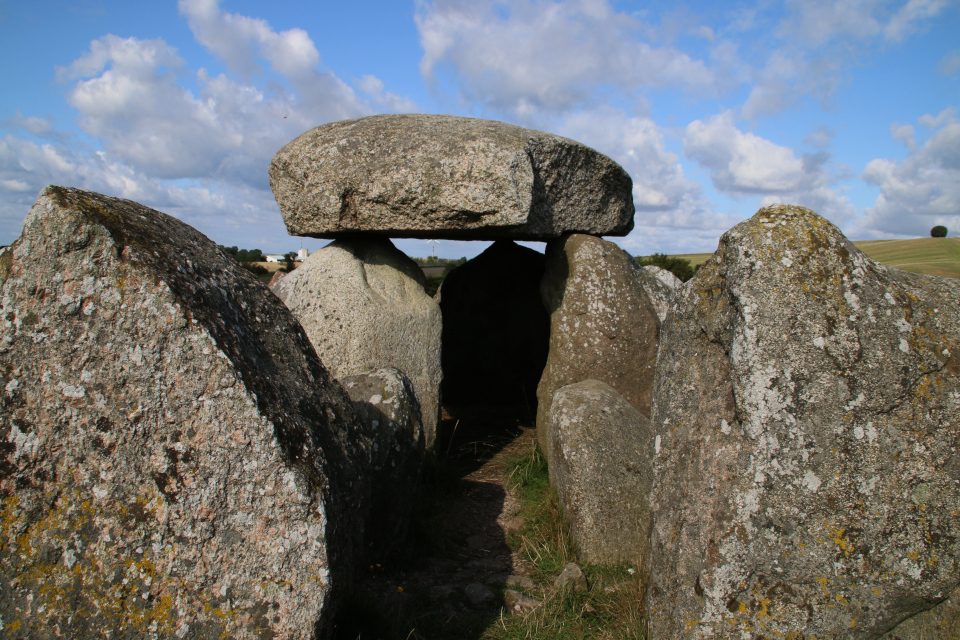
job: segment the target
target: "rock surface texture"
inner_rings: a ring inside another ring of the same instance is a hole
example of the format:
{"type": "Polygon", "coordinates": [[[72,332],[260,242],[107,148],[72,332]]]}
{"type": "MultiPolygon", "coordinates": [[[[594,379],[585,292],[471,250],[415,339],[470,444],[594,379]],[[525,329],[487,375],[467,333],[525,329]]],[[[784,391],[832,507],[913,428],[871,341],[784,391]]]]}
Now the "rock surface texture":
{"type": "Polygon", "coordinates": [[[369,518],[365,528],[366,540],[364,546],[370,562],[384,562],[391,553],[397,553],[405,542],[425,449],[420,407],[412,384],[400,370],[393,368],[383,369],[341,378],[339,381],[349,396],[356,412],[368,432],[365,442],[369,442],[367,463],[371,487],[369,518]]]}
{"type": "Polygon", "coordinates": [[[683,283],[679,278],[669,271],[653,265],[643,266],[641,281],[661,323],[664,321],[671,306],[677,290],[683,283]]]}
{"type": "Polygon", "coordinates": [[[367,233],[393,237],[547,240],[571,231],[601,235],[626,235],[633,227],[632,179],[618,164],[592,149],[571,140],[494,121],[439,115],[381,115],[327,124],[307,132],[283,147],[275,156],[269,168],[270,183],[291,235],[335,238],[345,233],[367,233]]]}
{"type": "Polygon", "coordinates": [[[608,385],[595,379],[560,388],[555,394],[551,408],[553,477],[558,496],[581,563],[608,565],[626,562],[641,565],[649,555],[650,515],[649,495],[652,484],[653,437],[649,419],[641,414],[608,385]]]}
{"type": "Polygon", "coordinates": [[[717,253],[683,289],[663,328],[654,401],[655,457],[652,546],[655,550],[647,595],[652,638],[878,638],[905,619],[948,597],[960,581],[957,534],[960,518],[960,282],[889,269],[868,259],[825,220],[805,208],[778,205],[766,208],[722,236],[717,253]]]}
{"type": "Polygon", "coordinates": [[[544,254],[502,239],[496,242],[476,257],[452,270],[443,282],[439,303],[443,317],[442,356],[444,401],[456,404],[481,403],[504,405],[511,404],[527,404],[532,407],[536,400],[536,390],[545,365],[549,346],[550,321],[539,294],[544,268],[544,254]]]}
{"type": "Polygon", "coordinates": [[[175,219],[132,202],[62,187],[47,187],[27,216],[22,237],[0,254],[0,570],[0,618],[9,637],[52,638],[308,638],[323,634],[334,591],[353,570],[365,501],[362,480],[353,464],[362,435],[347,397],[325,371],[295,319],[279,301],[204,236],[175,219]]]}
{"type": "Polygon", "coordinates": [[[638,411],[649,416],[658,346],[659,319],[645,292],[643,281],[648,275],[634,260],[615,244],[593,236],[575,234],[547,243],[546,268],[541,287],[542,298],[550,317],[550,347],[546,366],[538,387],[537,432],[541,447],[548,454],[548,465],[554,467],[549,457],[552,428],[549,419],[550,406],[555,392],[564,386],[590,379],[606,382],[638,411]]]}
{"type": "Polygon", "coordinates": [[[904,621],[891,631],[882,636],[881,640],[955,640],[960,637],[960,588],[957,588],[949,598],[932,608],[922,612],[904,621]]]}
{"type": "Polygon", "coordinates": [[[436,302],[425,293],[423,271],[387,239],[371,237],[338,240],[313,253],[295,270],[277,284],[273,290],[300,321],[325,366],[335,379],[385,367],[396,367],[412,381],[421,408],[425,441],[428,449],[432,447],[439,418],[439,399],[441,377],[440,346],[442,328],[441,313],[436,302]]]}

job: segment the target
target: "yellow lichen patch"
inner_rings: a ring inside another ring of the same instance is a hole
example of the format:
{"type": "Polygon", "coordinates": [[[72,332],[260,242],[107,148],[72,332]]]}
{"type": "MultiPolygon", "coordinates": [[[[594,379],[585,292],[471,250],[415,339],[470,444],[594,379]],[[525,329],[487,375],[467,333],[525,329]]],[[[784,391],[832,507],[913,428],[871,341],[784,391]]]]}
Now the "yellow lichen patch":
{"type": "MultiPolygon", "coordinates": [[[[125,506],[116,503],[94,504],[75,490],[61,495],[41,517],[27,524],[23,519],[28,516],[16,497],[7,498],[0,513],[0,554],[16,577],[11,584],[33,597],[26,602],[21,619],[5,621],[8,629],[25,625],[36,627],[68,619],[97,619],[99,628],[106,636],[116,629],[132,635],[145,637],[149,634],[170,635],[177,630],[177,607],[175,601],[181,586],[166,579],[164,570],[160,569],[145,536],[118,525],[131,519],[125,506]],[[9,542],[12,531],[26,528],[12,548],[9,542]],[[131,537],[124,543],[115,539],[118,530],[131,537]]],[[[140,515],[155,516],[149,507],[154,502],[151,497],[136,499],[140,515]]]]}
{"type": "Polygon", "coordinates": [[[846,529],[837,529],[834,535],[834,541],[841,549],[845,556],[849,557],[850,553],[852,552],[853,548],[846,536],[846,529]]]}

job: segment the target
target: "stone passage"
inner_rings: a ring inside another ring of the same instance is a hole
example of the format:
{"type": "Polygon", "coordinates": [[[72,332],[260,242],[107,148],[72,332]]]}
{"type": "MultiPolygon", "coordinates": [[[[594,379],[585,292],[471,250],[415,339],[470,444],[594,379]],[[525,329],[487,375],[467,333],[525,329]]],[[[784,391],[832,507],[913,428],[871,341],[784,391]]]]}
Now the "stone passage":
{"type": "Polygon", "coordinates": [[[451,271],[444,281],[438,298],[443,317],[442,352],[443,380],[443,398],[446,403],[461,404],[526,405],[531,413],[536,411],[536,390],[546,361],[549,345],[549,318],[539,295],[544,268],[544,255],[508,240],[499,240],[478,256],[451,271]]]}

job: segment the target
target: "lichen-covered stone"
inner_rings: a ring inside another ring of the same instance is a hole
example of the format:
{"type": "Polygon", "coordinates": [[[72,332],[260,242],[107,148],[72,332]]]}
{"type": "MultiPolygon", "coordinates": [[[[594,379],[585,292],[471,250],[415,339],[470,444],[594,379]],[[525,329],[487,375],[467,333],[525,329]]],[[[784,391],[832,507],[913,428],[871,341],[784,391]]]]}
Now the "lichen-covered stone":
{"type": "Polygon", "coordinates": [[[129,201],[63,187],[47,187],[27,216],[22,237],[0,254],[0,546],[0,614],[5,638],[307,638],[323,635],[337,591],[349,587],[365,503],[362,479],[353,462],[361,438],[349,400],[323,369],[302,329],[278,299],[197,231],[171,217],[129,201]]]}
{"type": "Polygon", "coordinates": [[[641,414],[607,384],[596,380],[589,380],[560,388],[554,396],[551,409],[553,477],[559,500],[581,563],[609,565],[625,562],[642,565],[649,555],[650,513],[649,496],[652,483],[653,438],[649,418],[641,414]]]}
{"type": "Polygon", "coordinates": [[[683,284],[681,280],[671,272],[654,265],[645,265],[642,271],[647,275],[640,280],[662,324],[671,306],[677,290],[683,284]]]}
{"type": "Polygon", "coordinates": [[[554,393],[563,386],[591,379],[607,383],[638,411],[649,417],[660,322],[643,286],[644,280],[649,277],[635,261],[614,243],[589,235],[573,234],[548,243],[546,251],[546,266],[541,288],[542,299],[550,316],[550,347],[546,365],[538,387],[537,433],[539,441],[549,460],[552,431],[549,414],[554,393]]]}
{"type": "Polygon", "coordinates": [[[960,583],[960,308],[960,282],[911,274],[879,265],[863,255],[830,223],[803,207],[778,205],[766,208],[722,236],[717,253],[682,290],[662,329],[653,412],[656,457],[653,494],[652,568],[646,604],[653,638],[878,638],[906,618],[937,603],[960,583]]]}
{"type": "Polygon", "coordinates": [[[270,184],[291,235],[337,238],[346,233],[366,233],[394,237],[547,240],[571,231],[601,235],[626,235],[633,227],[632,179],[616,162],[588,147],[565,138],[494,121],[441,115],[410,114],[374,116],[331,123],[311,130],[284,146],[275,156],[269,168],[270,184]]]}
{"type": "Polygon", "coordinates": [[[364,529],[366,538],[364,546],[368,559],[374,562],[384,562],[394,559],[405,543],[425,450],[425,446],[420,407],[411,382],[401,371],[395,368],[383,368],[378,370],[341,378],[339,381],[349,396],[357,413],[368,433],[367,464],[371,489],[369,516],[364,529]]]}
{"type": "Polygon", "coordinates": [[[536,401],[536,391],[546,360],[549,347],[550,321],[539,294],[544,268],[544,254],[507,240],[499,240],[476,257],[451,270],[443,282],[439,303],[443,317],[442,356],[444,402],[456,404],[481,403],[503,405],[515,404],[533,406],[536,401]]]}
{"type": "Polygon", "coordinates": [[[423,271],[387,238],[373,237],[350,237],[333,242],[312,254],[295,270],[276,284],[273,290],[300,321],[326,368],[335,379],[385,367],[394,367],[402,371],[413,384],[421,409],[426,447],[433,448],[440,411],[441,356],[440,351],[442,320],[439,305],[425,292],[423,271]]]}
{"type": "Polygon", "coordinates": [[[881,640],[955,640],[960,637],[960,587],[943,602],[904,621],[891,631],[881,637],[881,640]]]}

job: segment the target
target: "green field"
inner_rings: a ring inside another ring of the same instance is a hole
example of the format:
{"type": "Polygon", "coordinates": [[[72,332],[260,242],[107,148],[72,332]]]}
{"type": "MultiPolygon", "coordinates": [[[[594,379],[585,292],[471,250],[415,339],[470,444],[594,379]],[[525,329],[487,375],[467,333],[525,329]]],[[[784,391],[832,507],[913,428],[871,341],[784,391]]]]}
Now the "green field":
{"type": "MultiPolygon", "coordinates": [[[[885,265],[917,273],[956,278],[960,279],[960,237],[949,238],[924,238],[901,240],[854,241],[855,245],[870,257],[885,265]]],[[[674,256],[689,260],[693,266],[703,263],[711,257],[713,253],[698,253],[694,254],[678,254],[674,256]]]]}

